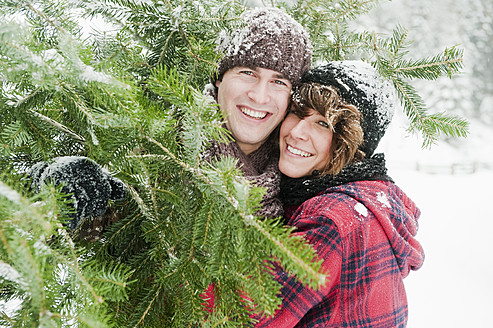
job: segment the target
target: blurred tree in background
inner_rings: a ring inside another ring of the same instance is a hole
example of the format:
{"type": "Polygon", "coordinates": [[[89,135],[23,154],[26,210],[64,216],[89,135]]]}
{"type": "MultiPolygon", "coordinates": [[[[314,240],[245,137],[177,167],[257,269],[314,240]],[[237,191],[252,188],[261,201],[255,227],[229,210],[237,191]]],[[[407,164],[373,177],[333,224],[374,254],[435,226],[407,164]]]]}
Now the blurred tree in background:
{"type": "Polygon", "coordinates": [[[431,2],[424,0],[417,0],[412,3],[403,1],[381,2],[368,13],[358,18],[353,24],[364,30],[368,26],[374,26],[377,31],[384,33],[390,33],[395,25],[399,24],[405,26],[409,31],[409,38],[413,40],[412,49],[413,56],[428,56],[437,52],[442,48],[457,45],[464,50],[464,70],[452,79],[442,78],[432,83],[422,80],[417,80],[415,85],[425,100],[430,111],[444,111],[488,123],[493,123],[493,2],[488,0],[476,0],[472,1],[458,0],[440,0],[431,2]]]}

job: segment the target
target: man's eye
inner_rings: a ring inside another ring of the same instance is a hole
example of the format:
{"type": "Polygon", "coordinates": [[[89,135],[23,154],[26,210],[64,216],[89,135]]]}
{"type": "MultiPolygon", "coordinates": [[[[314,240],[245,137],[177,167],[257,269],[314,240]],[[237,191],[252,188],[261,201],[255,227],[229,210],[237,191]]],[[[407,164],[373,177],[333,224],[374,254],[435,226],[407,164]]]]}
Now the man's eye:
{"type": "Polygon", "coordinates": [[[254,74],[254,72],[247,70],[243,70],[245,71],[240,71],[241,74],[243,74],[251,76],[255,75],[254,74]]]}
{"type": "Polygon", "coordinates": [[[325,128],[329,128],[330,127],[328,123],[324,121],[318,121],[318,124],[323,127],[325,128]]]}
{"type": "Polygon", "coordinates": [[[284,81],[280,80],[275,80],[274,83],[278,85],[283,85],[287,86],[287,85],[284,81]]]}

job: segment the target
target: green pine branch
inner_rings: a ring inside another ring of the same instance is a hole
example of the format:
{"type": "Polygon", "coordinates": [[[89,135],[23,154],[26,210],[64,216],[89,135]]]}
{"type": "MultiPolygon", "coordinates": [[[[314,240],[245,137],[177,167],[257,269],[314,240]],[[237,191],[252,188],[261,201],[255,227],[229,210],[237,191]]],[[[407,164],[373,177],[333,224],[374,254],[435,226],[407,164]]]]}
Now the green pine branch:
{"type": "Polygon", "coordinates": [[[407,31],[398,25],[390,38],[382,39],[374,34],[364,33],[358,37],[367,47],[367,51],[374,59],[374,65],[384,78],[390,79],[395,88],[404,112],[410,121],[409,131],[419,132],[423,138],[423,147],[429,147],[437,142],[440,134],[455,137],[467,137],[469,125],[468,120],[449,114],[441,114],[429,113],[424,101],[409,81],[415,79],[435,80],[441,77],[446,76],[450,78],[454,75],[459,73],[463,67],[463,50],[455,47],[445,49],[442,53],[429,57],[417,59],[405,59],[409,54],[409,48],[411,44],[407,39],[407,31]]]}
{"type": "Polygon", "coordinates": [[[19,299],[24,301],[13,315],[4,313],[0,320],[0,324],[7,324],[12,327],[22,327],[26,325],[41,326],[63,326],[74,320],[78,320],[82,327],[109,327],[109,313],[104,300],[111,295],[120,299],[125,297],[126,271],[116,267],[107,267],[89,268],[79,263],[83,253],[81,248],[75,244],[61,225],[59,219],[60,205],[65,206],[58,191],[52,188],[33,199],[27,198],[4,183],[0,183],[0,291],[3,295],[2,299],[19,299]]]}

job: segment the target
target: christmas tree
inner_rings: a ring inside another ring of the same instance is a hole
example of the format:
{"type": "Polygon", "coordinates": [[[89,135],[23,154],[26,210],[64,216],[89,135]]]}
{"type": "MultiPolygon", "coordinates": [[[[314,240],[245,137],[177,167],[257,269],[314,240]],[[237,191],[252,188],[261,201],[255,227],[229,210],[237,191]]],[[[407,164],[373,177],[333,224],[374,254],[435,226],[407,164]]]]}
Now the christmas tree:
{"type": "MultiPolygon", "coordinates": [[[[214,101],[202,92],[217,67],[216,39],[220,31],[235,28],[246,5],[235,2],[209,1],[38,1],[8,0],[0,4],[0,145],[1,185],[0,190],[0,294],[3,301],[18,300],[20,305],[0,313],[0,325],[15,327],[35,326],[120,327],[221,327],[249,325],[253,311],[270,316],[281,302],[276,296],[280,287],[271,277],[269,270],[273,258],[303,282],[317,289],[326,279],[311,247],[293,236],[281,219],[268,219],[255,216],[265,190],[244,180],[232,157],[208,164],[202,156],[212,140],[225,140],[230,136],[222,127],[222,117],[214,101]],[[127,198],[112,203],[102,220],[85,222],[85,226],[106,223],[97,240],[85,238],[79,230],[71,231],[66,224],[74,207],[59,187],[52,186],[33,193],[24,173],[35,164],[61,156],[86,156],[103,166],[127,185],[127,198]],[[87,35],[81,27],[81,21],[93,17],[103,18],[109,25],[107,29],[87,35]],[[205,309],[203,292],[211,285],[215,291],[215,309],[211,312],[205,309]]],[[[339,1],[319,0],[269,4],[282,8],[304,26],[309,33],[314,47],[314,62],[348,59],[361,59],[369,62],[394,85],[410,122],[410,128],[421,133],[426,145],[433,144],[441,133],[454,137],[467,135],[467,122],[448,113],[430,114],[411,83],[413,79],[435,79],[456,74],[462,69],[462,50],[452,47],[430,58],[411,58],[405,29],[398,26],[390,37],[369,32],[355,33],[349,27],[349,22],[370,9],[376,1],[339,1]]]]}

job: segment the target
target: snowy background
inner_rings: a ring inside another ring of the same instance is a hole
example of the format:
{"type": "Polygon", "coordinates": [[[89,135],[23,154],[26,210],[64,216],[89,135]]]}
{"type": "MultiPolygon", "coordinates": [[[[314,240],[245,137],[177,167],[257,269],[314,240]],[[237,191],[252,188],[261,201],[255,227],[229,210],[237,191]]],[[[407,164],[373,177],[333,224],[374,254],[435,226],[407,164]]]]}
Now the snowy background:
{"type": "Polygon", "coordinates": [[[431,56],[456,44],[464,50],[464,73],[454,78],[422,83],[417,85],[430,111],[447,111],[467,118],[471,123],[469,136],[465,139],[443,140],[429,149],[421,149],[421,139],[406,132],[407,123],[400,113],[396,116],[380,146],[380,150],[385,152],[390,173],[396,182],[418,205],[422,212],[418,237],[424,248],[426,256],[423,268],[411,273],[405,280],[409,304],[409,317],[408,328],[436,328],[493,327],[490,313],[493,306],[493,204],[492,196],[493,168],[493,0],[425,0],[405,1],[399,0],[390,2],[381,1],[381,5],[360,21],[362,26],[374,26],[376,30],[386,33],[398,24],[409,29],[409,38],[414,40],[412,55],[431,56]]]}
{"type": "Polygon", "coordinates": [[[419,270],[411,272],[405,281],[409,305],[409,317],[408,328],[463,327],[493,327],[490,314],[493,307],[493,264],[491,252],[493,248],[492,230],[493,226],[493,213],[491,185],[493,181],[493,153],[490,148],[493,137],[493,129],[489,126],[476,122],[471,129],[471,135],[463,143],[463,147],[455,148],[443,143],[426,150],[421,149],[421,142],[415,137],[409,136],[404,130],[405,124],[397,116],[379,147],[386,155],[390,174],[398,185],[417,203],[422,212],[418,237],[424,248],[426,257],[423,267],[419,270]]]}

